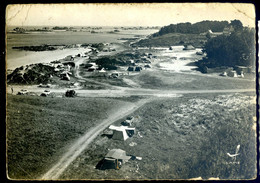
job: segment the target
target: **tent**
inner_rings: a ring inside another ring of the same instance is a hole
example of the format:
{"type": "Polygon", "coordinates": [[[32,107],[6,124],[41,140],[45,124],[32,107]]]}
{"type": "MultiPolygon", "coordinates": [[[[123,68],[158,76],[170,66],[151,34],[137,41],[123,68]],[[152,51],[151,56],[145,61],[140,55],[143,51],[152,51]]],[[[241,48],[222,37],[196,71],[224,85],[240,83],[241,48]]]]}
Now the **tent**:
{"type": "Polygon", "coordinates": [[[183,51],[184,50],[195,50],[195,48],[191,45],[184,45],[183,51]]]}
{"type": "Polygon", "coordinates": [[[237,72],[235,71],[231,71],[226,74],[230,77],[238,77],[237,74],[237,72]]]}
{"type": "Polygon", "coordinates": [[[142,70],[142,67],[138,66],[135,68],[135,71],[139,71],[138,72],[142,70]]]}
{"type": "Polygon", "coordinates": [[[127,156],[125,151],[120,149],[112,149],[112,151],[111,149],[105,157],[106,158],[111,158],[115,159],[124,160],[126,161],[130,159],[131,157],[132,156],[127,156]]]}
{"type": "Polygon", "coordinates": [[[122,164],[126,162],[130,159],[131,159],[131,156],[127,156],[125,151],[121,149],[113,149],[109,151],[105,157],[97,166],[97,168],[102,169],[117,169],[117,170],[121,168],[122,164]]]}
{"type": "Polygon", "coordinates": [[[113,134],[112,139],[118,140],[122,140],[124,141],[130,137],[133,136],[134,132],[135,132],[135,128],[130,128],[126,126],[117,126],[111,125],[110,124],[109,129],[113,130],[113,134]]]}
{"type": "Polygon", "coordinates": [[[128,67],[127,71],[134,71],[134,67],[128,67]]]}

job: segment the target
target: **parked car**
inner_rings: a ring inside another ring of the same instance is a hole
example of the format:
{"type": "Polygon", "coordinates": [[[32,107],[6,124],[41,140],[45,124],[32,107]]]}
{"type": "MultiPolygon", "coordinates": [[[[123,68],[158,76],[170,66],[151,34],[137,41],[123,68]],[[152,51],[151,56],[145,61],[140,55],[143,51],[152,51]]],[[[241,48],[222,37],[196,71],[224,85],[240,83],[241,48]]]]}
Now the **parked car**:
{"type": "Polygon", "coordinates": [[[50,95],[51,91],[50,93],[50,90],[44,90],[43,94],[42,92],[40,96],[48,97],[46,96],[50,95]]]}
{"type": "Polygon", "coordinates": [[[24,89],[20,90],[17,94],[18,95],[24,95],[28,94],[28,90],[24,89]]]}
{"type": "Polygon", "coordinates": [[[76,95],[76,94],[75,90],[67,90],[65,94],[66,97],[75,97],[76,95]]]}
{"type": "Polygon", "coordinates": [[[51,85],[50,84],[44,85],[40,83],[38,86],[39,87],[46,88],[50,88],[51,85]]]}

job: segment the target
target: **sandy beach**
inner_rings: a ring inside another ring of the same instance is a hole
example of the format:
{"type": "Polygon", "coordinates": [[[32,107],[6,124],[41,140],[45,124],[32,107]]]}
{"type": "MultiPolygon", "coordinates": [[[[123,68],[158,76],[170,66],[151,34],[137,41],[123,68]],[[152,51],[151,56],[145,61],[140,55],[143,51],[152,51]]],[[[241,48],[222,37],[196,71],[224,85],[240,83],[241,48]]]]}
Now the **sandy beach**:
{"type": "Polygon", "coordinates": [[[187,64],[197,61],[200,57],[196,55],[196,52],[201,51],[201,49],[190,50],[186,51],[183,50],[184,47],[182,46],[173,46],[173,50],[169,50],[168,48],[161,51],[160,50],[160,55],[162,56],[166,56],[169,58],[164,61],[162,61],[159,63],[160,69],[169,71],[182,72],[192,72],[198,66],[192,66],[187,64]]]}
{"type": "Polygon", "coordinates": [[[21,66],[26,65],[38,63],[49,63],[49,62],[57,60],[62,59],[69,55],[76,55],[80,53],[84,53],[89,51],[89,49],[87,48],[69,48],[67,49],[51,51],[34,52],[28,51],[19,51],[21,52],[19,57],[13,58],[7,58],[7,62],[8,61],[6,65],[7,69],[14,69],[21,66]]]}

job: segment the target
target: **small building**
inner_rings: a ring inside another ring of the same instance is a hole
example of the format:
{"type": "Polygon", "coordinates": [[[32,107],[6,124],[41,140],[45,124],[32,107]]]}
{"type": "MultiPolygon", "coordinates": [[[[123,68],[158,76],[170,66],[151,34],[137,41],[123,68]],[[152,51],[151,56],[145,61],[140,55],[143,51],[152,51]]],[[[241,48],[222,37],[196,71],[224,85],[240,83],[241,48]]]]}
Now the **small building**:
{"type": "Polygon", "coordinates": [[[225,27],[223,30],[223,34],[226,35],[230,35],[233,31],[234,33],[234,29],[233,26],[228,26],[230,27],[225,27]]]}
{"type": "Polygon", "coordinates": [[[116,140],[120,140],[124,141],[130,137],[132,137],[133,136],[135,132],[135,128],[131,128],[126,126],[117,126],[111,125],[110,124],[109,129],[113,130],[113,134],[112,139],[116,140]]]}

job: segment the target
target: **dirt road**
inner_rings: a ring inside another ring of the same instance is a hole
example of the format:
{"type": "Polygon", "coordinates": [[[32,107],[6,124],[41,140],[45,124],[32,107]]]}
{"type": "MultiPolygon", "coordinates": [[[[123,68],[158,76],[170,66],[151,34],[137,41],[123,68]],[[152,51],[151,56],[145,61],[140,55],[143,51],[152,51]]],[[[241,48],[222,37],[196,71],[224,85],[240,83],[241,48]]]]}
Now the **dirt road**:
{"type": "Polygon", "coordinates": [[[114,113],[110,114],[110,116],[98,125],[94,127],[89,130],[80,138],[76,140],[73,144],[57,163],[51,167],[49,171],[44,174],[40,179],[47,180],[55,180],[59,179],[59,177],[64,171],[87,147],[98,135],[100,133],[111,124],[120,119],[130,114],[142,106],[146,103],[152,100],[153,99],[144,99],[134,104],[132,104],[134,103],[128,104],[122,107],[114,113]]]}
{"type": "MultiPolygon", "coordinates": [[[[121,87],[117,87],[114,89],[96,90],[74,89],[79,97],[115,97],[136,96],[152,96],[163,97],[163,96],[167,97],[174,96],[179,94],[200,93],[235,93],[252,92],[256,92],[256,89],[251,88],[247,89],[233,89],[215,90],[217,89],[211,90],[161,90],[151,89],[137,88],[121,87]]],[[[27,89],[28,91],[32,91],[37,94],[40,95],[45,89],[46,88],[41,88],[36,85],[14,85],[12,86],[14,93],[12,94],[15,94],[22,89],[27,89]]],[[[67,89],[70,89],[68,88],[58,88],[52,87],[48,89],[57,96],[64,94],[67,89]]],[[[7,93],[12,93],[11,86],[7,86],[7,93]]]]}

